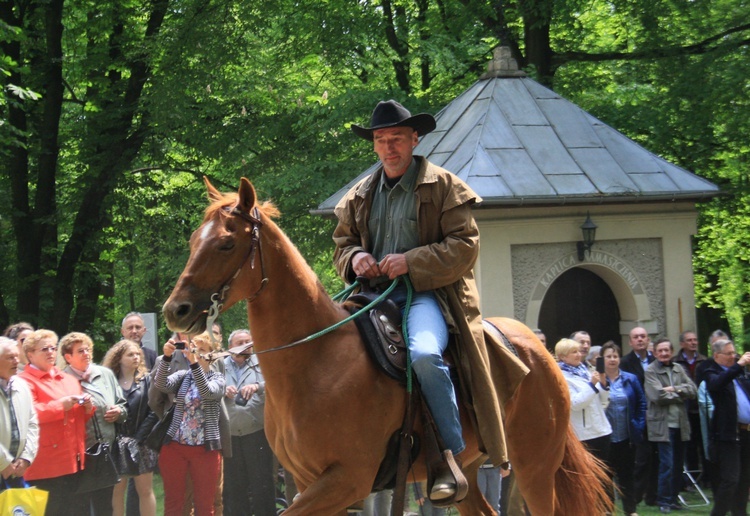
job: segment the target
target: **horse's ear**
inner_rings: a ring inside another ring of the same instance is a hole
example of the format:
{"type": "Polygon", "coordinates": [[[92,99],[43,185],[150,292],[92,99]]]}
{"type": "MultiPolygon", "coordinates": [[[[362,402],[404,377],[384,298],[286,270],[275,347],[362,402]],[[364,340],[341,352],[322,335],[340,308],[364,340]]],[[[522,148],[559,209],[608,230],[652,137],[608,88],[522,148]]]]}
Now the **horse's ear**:
{"type": "Polygon", "coordinates": [[[209,200],[215,202],[223,199],[222,194],[212,185],[207,176],[203,176],[204,183],[207,189],[208,196],[209,200]]]}
{"type": "Polygon", "coordinates": [[[254,188],[250,181],[246,178],[242,177],[240,183],[238,195],[239,195],[238,205],[241,210],[249,213],[255,204],[256,200],[256,193],[254,188]]]}

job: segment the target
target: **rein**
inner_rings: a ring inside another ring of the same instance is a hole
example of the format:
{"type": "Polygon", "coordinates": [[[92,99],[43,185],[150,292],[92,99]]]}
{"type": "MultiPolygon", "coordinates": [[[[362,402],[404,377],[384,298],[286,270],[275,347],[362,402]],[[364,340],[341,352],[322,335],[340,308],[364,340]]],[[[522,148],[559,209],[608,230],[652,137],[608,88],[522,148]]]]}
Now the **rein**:
{"type": "MultiPolygon", "coordinates": [[[[366,312],[386,298],[395,288],[402,277],[396,277],[388,288],[370,303],[342,320],[320,331],[306,337],[285,345],[260,351],[252,351],[257,355],[287,349],[308,342],[332,332],[366,312]]],[[[338,298],[345,294],[349,293],[358,283],[356,282],[333,298],[338,298]]],[[[409,300],[410,302],[411,285],[408,279],[404,276],[409,293],[409,300]]],[[[405,329],[405,321],[403,326],[405,329]]]]}

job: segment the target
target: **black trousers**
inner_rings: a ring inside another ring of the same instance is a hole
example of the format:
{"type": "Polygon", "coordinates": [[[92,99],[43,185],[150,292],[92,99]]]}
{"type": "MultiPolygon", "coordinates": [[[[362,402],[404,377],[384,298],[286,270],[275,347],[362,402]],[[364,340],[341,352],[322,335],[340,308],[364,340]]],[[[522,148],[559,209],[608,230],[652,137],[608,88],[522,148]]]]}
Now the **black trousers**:
{"type": "MultiPolygon", "coordinates": [[[[635,513],[637,504],[634,494],[634,484],[633,473],[635,461],[635,447],[631,445],[630,439],[615,443],[611,443],[610,449],[609,464],[615,477],[617,487],[620,490],[623,509],[625,514],[635,513]]],[[[613,490],[609,491],[614,495],[613,490]]]]}
{"type": "Polygon", "coordinates": [[[729,512],[734,516],[745,515],[747,510],[748,496],[750,489],[750,431],[739,431],[739,441],[731,442],[715,441],[711,443],[713,456],[717,466],[714,472],[718,475],[717,487],[714,491],[714,506],[711,512],[711,516],[722,516],[729,512]]]}
{"type": "Polygon", "coordinates": [[[232,436],[232,457],[224,459],[224,488],[223,492],[224,512],[227,516],[276,516],[276,499],[275,480],[273,469],[273,455],[263,430],[243,436],[232,436]]]}
{"type": "Polygon", "coordinates": [[[90,499],[76,493],[79,473],[75,473],[58,477],[46,479],[28,480],[29,484],[37,487],[48,492],[48,499],[45,516],[69,516],[75,514],[85,515],[90,513],[90,509],[88,503],[90,499]]]}
{"type": "Polygon", "coordinates": [[[644,439],[642,442],[635,446],[634,485],[634,496],[637,503],[643,500],[650,505],[655,505],[656,501],[656,494],[658,479],[658,452],[655,444],[644,439]]]}
{"type": "Polygon", "coordinates": [[[592,454],[604,463],[608,463],[611,445],[610,434],[607,435],[583,441],[581,441],[588,450],[592,454]]]}
{"type": "Polygon", "coordinates": [[[86,493],[83,497],[90,507],[90,511],[91,516],[112,516],[113,512],[112,498],[114,486],[113,486],[86,493]]]}

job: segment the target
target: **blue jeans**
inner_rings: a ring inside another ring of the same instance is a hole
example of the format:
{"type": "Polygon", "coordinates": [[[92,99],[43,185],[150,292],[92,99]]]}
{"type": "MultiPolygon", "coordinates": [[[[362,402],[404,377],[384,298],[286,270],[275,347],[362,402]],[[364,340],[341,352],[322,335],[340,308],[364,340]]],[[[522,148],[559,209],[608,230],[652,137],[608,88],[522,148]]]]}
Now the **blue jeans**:
{"type": "Polygon", "coordinates": [[[669,442],[658,442],[659,463],[658,476],[657,498],[656,501],[658,506],[666,506],[677,503],[678,496],[682,485],[682,476],[684,456],[684,444],[681,439],[681,432],[679,428],[669,428],[669,442]]]}
{"type": "MultiPolygon", "coordinates": [[[[407,328],[412,368],[419,382],[423,396],[429,408],[438,430],[447,448],[453,452],[454,456],[461,452],[465,447],[462,435],[456,396],[448,368],[443,362],[442,355],[448,344],[448,328],[435,295],[431,290],[426,292],[414,292],[407,322],[407,328]]],[[[389,297],[404,311],[407,294],[406,287],[400,284],[389,297]]]]}
{"type": "Polygon", "coordinates": [[[502,480],[500,472],[500,467],[494,467],[490,468],[484,467],[480,467],[478,471],[477,478],[479,486],[485,498],[490,505],[496,512],[500,513],[500,497],[502,480]]]}

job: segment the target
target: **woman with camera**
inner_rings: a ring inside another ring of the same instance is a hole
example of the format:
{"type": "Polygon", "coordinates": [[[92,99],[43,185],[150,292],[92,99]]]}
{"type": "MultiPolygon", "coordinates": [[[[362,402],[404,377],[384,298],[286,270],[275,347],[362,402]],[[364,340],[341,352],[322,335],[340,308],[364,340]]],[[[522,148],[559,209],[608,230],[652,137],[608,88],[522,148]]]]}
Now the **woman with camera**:
{"type": "Polygon", "coordinates": [[[589,451],[599,459],[606,462],[609,455],[611,427],[605,415],[604,408],[609,396],[609,386],[605,375],[596,371],[590,372],[582,362],[582,356],[579,343],[571,339],[562,339],[555,345],[555,352],[560,367],[569,389],[571,402],[571,423],[576,434],[580,441],[585,444],[589,451]]]}
{"type": "Polygon", "coordinates": [[[88,508],[81,496],[76,493],[80,472],[85,466],[86,434],[86,421],[94,414],[94,405],[91,396],[84,394],[79,382],[74,378],[58,370],[55,366],[58,338],[51,330],[40,329],[33,332],[24,340],[23,349],[29,364],[18,376],[26,382],[31,392],[39,423],[39,448],[36,458],[24,473],[24,478],[28,483],[49,492],[46,516],[64,516],[72,514],[88,514],[88,508]]]}
{"type": "MultiPolygon", "coordinates": [[[[87,334],[79,332],[73,332],[61,337],[59,344],[57,364],[66,373],[78,380],[84,393],[89,395],[96,409],[93,417],[86,424],[86,449],[92,448],[99,442],[106,442],[112,448],[116,435],[115,424],[124,422],[127,417],[126,401],[117,380],[111,370],[93,363],[94,344],[87,334]]],[[[109,516],[113,513],[112,496],[114,485],[99,487],[97,482],[97,487],[84,490],[79,487],[80,496],[89,502],[92,516],[109,516]]]]}
{"type": "Polygon", "coordinates": [[[178,351],[176,342],[171,339],[163,346],[164,355],[157,368],[154,385],[162,393],[175,393],[175,411],[165,442],[160,452],[159,464],[164,484],[165,500],[165,515],[182,515],[185,498],[186,478],[188,474],[192,482],[194,503],[196,514],[213,516],[216,487],[220,473],[222,445],[219,424],[222,400],[225,388],[225,379],[223,374],[210,368],[210,363],[205,357],[213,351],[209,335],[204,333],[194,337],[186,348],[178,351]],[[188,369],[169,374],[169,364],[177,353],[183,354],[190,364],[188,369]]]}
{"type": "MultiPolygon", "coordinates": [[[[151,382],[146,365],[146,360],[141,346],[135,342],[127,339],[117,342],[105,355],[103,365],[111,370],[115,375],[126,399],[128,417],[125,422],[118,426],[118,433],[123,436],[133,438],[138,444],[139,460],[138,469],[140,473],[132,477],[138,496],[140,516],[156,516],[156,500],[153,488],[153,472],[156,468],[158,453],[142,444],[158,419],[148,406],[148,394],[151,382]]],[[[112,500],[114,516],[122,516],[124,512],[125,495],[128,481],[124,480],[115,486],[112,500]]]]}

